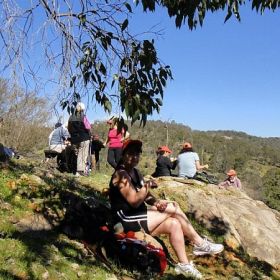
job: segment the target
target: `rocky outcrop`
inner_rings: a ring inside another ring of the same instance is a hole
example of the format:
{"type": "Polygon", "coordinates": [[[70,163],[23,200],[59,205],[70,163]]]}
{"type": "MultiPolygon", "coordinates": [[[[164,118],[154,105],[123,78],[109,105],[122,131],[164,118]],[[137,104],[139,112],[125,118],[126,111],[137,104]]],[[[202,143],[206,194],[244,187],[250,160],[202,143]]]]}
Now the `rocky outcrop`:
{"type": "Polygon", "coordinates": [[[227,245],[235,249],[241,246],[250,256],[266,262],[278,270],[280,269],[280,213],[270,208],[262,202],[254,200],[244,193],[244,192],[234,188],[224,189],[220,189],[215,185],[198,184],[194,181],[169,177],[163,177],[158,179],[159,188],[157,192],[165,194],[166,198],[174,199],[174,195],[180,197],[180,202],[181,206],[194,216],[196,220],[204,224],[208,229],[213,230],[225,236],[227,245]]]}

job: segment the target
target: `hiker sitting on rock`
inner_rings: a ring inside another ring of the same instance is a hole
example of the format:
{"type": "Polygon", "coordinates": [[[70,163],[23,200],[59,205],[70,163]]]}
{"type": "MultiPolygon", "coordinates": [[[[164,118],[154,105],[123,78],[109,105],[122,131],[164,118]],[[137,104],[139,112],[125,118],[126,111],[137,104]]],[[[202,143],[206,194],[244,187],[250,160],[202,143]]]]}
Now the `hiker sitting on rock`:
{"type": "Polygon", "coordinates": [[[158,155],[156,163],[156,169],[154,173],[152,175],[153,177],[168,176],[172,176],[171,171],[172,169],[173,171],[176,167],[177,163],[176,159],[170,159],[170,157],[169,157],[172,152],[167,146],[162,146],[158,148],[157,153],[158,155]]]}
{"type": "Polygon", "coordinates": [[[174,249],[178,259],[175,269],[176,273],[194,277],[201,280],[202,275],[188,259],[185,250],[185,237],[194,245],[193,254],[196,255],[217,254],[223,251],[223,245],[212,243],[206,239],[202,239],[192,226],[190,222],[177,203],[164,200],[158,200],[150,194],[150,188],[158,187],[153,180],[144,182],[143,177],[136,167],[139,162],[140,156],[142,152],[142,142],[138,140],[128,140],[124,145],[121,159],[111,179],[109,192],[112,214],[115,224],[121,223],[125,232],[143,230],[150,235],[155,236],[162,234],[168,234],[171,245],[174,249]]]}
{"type": "Polygon", "coordinates": [[[208,169],[208,164],[202,165],[200,163],[199,157],[197,153],[193,151],[192,144],[188,142],[184,143],[183,148],[178,156],[177,160],[178,164],[179,172],[179,177],[192,178],[196,179],[196,175],[198,171],[202,171],[204,169],[208,169]]]}
{"type": "Polygon", "coordinates": [[[49,138],[49,150],[56,151],[57,153],[61,153],[65,148],[66,147],[65,140],[67,140],[70,136],[70,135],[68,131],[62,124],[62,123],[59,122],[55,124],[55,126],[54,130],[50,133],[49,138]]]}
{"type": "Polygon", "coordinates": [[[237,176],[237,174],[235,170],[232,169],[227,172],[227,176],[228,176],[225,181],[221,182],[218,186],[221,188],[234,187],[241,189],[240,188],[242,187],[240,179],[237,176]]]}

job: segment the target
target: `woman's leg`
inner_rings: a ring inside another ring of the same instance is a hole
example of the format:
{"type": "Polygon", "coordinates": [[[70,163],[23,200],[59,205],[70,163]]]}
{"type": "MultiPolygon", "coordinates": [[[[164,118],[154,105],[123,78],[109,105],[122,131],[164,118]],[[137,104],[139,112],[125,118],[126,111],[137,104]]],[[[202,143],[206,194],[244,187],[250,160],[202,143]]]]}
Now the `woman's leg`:
{"type": "Polygon", "coordinates": [[[89,153],[89,145],[90,141],[88,140],[81,142],[79,148],[78,152],[77,167],[77,171],[80,172],[85,172],[86,170],[86,166],[87,160],[89,153]]]}
{"type": "Polygon", "coordinates": [[[122,148],[116,148],[115,151],[115,158],[116,164],[118,164],[122,156],[122,148]]]}
{"type": "Polygon", "coordinates": [[[107,162],[115,169],[117,165],[115,161],[114,149],[110,148],[108,150],[107,158],[107,162]]]}
{"type": "Polygon", "coordinates": [[[156,236],[162,234],[168,234],[170,242],[177,256],[180,263],[189,263],[185,250],[184,236],[180,222],[175,218],[171,217],[169,217],[163,213],[161,213],[156,210],[148,210],[148,227],[151,233],[151,235],[156,236]]]}
{"type": "MultiPolygon", "coordinates": [[[[172,217],[176,219],[180,222],[182,230],[184,235],[189,241],[195,245],[200,245],[203,241],[203,240],[195,230],[185,214],[183,212],[179,206],[176,202],[169,202],[166,209],[163,213],[157,211],[155,207],[154,209],[156,210],[149,210],[151,211],[150,216],[151,220],[150,225],[152,229],[155,229],[157,225],[158,225],[162,222],[169,217],[172,217]],[[156,213],[159,213],[163,215],[160,215],[160,216],[156,213]]],[[[149,215],[148,217],[148,222],[149,220],[149,215]]]]}

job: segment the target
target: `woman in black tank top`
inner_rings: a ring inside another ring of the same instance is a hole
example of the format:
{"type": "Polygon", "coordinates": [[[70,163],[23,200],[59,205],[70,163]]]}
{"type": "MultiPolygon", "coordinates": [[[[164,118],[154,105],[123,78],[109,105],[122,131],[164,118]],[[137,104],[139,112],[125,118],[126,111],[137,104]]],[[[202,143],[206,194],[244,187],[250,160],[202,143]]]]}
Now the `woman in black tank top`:
{"type": "Polygon", "coordinates": [[[157,187],[156,183],[153,181],[144,182],[142,175],[136,168],[138,164],[142,150],[142,142],[138,140],[128,140],[123,147],[122,158],[111,179],[110,186],[110,198],[113,215],[116,223],[121,222],[125,231],[138,231],[142,229],[146,232],[154,236],[165,234],[169,235],[169,239],[171,244],[174,249],[179,261],[175,269],[177,273],[183,273],[183,274],[197,277],[198,279],[202,277],[199,271],[188,260],[185,250],[185,237],[194,245],[194,254],[202,255],[220,253],[223,249],[223,245],[219,244],[214,244],[200,237],[176,202],[170,202],[163,200],[158,200],[153,197],[150,192],[150,188],[157,187]]]}

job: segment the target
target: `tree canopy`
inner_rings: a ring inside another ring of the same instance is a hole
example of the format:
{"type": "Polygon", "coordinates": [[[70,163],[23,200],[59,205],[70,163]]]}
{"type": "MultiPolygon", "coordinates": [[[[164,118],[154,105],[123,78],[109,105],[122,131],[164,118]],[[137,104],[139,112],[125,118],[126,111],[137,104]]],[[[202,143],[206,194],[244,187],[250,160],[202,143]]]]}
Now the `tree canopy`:
{"type": "Polygon", "coordinates": [[[225,9],[225,22],[233,15],[240,21],[239,7],[251,2],[252,9],[262,13],[267,9],[274,10],[279,7],[280,0],[256,0],[250,1],[240,0],[191,1],[187,0],[136,0],[132,1],[116,0],[112,1],[104,0],[95,1],[87,0],[63,0],[59,1],[43,0],[22,1],[16,0],[1,0],[0,5],[0,43],[2,56],[1,61],[2,69],[10,68],[14,73],[23,75],[23,79],[27,84],[31,79],[39,84],[41,83],[39,72],[42,66],[32,58],[34,49],[39,47],[45,63],[51,70],[50,80],[60,85],[60,90],[57,95],[63,109],[67,108],[69,112],[83,96],[87,96],[91,102],[101,105],[105,111],[111,112],[112,106],[118,106],[120,114],[124,112],[134,122],[139,119],[145,125],[148,116],[155,111],[159,112],[163,100],[164,88],[172,76],[170,67],[164,64],[158,56],[154,40],[136,36],[130,26],[130,21],[137,6],[141,6],[146,12],[162,8],[167,9],[169,17],[174,17],[176,27],[180,28],[185,24],[190,30],[195,29],[198,25],[202,26],[207,13],[225,9]]]}

